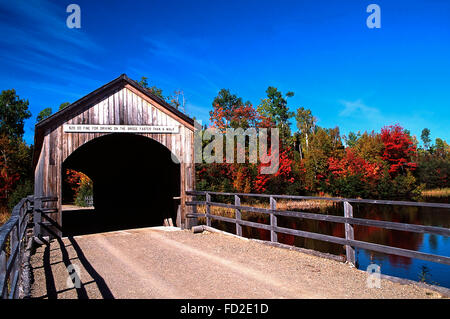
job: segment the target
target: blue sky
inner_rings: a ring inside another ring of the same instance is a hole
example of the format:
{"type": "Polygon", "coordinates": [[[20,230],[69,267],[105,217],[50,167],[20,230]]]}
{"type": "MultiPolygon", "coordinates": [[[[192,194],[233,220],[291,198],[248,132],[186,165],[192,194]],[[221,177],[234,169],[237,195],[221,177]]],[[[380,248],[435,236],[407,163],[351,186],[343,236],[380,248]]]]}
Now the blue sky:
{"type": "Polygon", "coordinates": [[[433,139],[438,137],[450,140],[450,1],[444,1],[266,1],[92,1],[0,0],[0,90],[14,88],[21,97],[29,100],[33,117],[26,124],[25,141],[32,143],[36,115],[43,108],[51,106],[54,112],[63,101],[73,102],[123,73],[136,80],[147,75],[151,84],[161,87],[166,95],[180,89],[185,92],[188,114],[208,123],[211,102],[221,88],[226,88],[256,105],[260,103],[268,86],[275,86],[283,92],[294,91],[296,95],[288,101],[293,112],[299,106],[310,108],[322,127],[339,126],[343,134],[353,131],[380,131],[382,126],[398,123],[419,137],[423,127],[429,128],[433,139]],[[66,8],[71,2],[81,6],[81,29],[68,29],[66,8]],[[368,29],[366,8],[372,2],[381,7],[381,29],[368,29]]]}

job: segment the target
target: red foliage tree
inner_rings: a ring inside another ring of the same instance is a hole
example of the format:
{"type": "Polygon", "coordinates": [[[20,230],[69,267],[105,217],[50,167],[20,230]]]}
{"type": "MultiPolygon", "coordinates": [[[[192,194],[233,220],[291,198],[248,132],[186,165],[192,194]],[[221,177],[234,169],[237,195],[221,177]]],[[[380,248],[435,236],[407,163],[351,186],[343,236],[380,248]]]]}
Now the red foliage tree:
{"type": "Polygon", "coordinates": [[[363,182],[374,182],[381,177],[382,168],[380,164],[376,163],[371,163],[356,155],[354,151],[350,148],[347,147],[345,155],[342,159],[332,158],[334,157],[329,158],[328,162],[329,166],[329,171],[336,177],[346,177],[354,175],[361,175],[363,182]]]}
{"type": "Polygon", "coordinates": [[[416,162],[412,162],[412,158],[416,155],[417,150],[410,136],[406,133],[402,127],[397,124],[396,125],[384,127],[381,131],[381,138],[385,147],[381,158],[390,165],[389,169],[389,173],[393,176],[408,170],[415,170],[417,166],[416,162]]]}
{"type": "Polygon", "coordinates": [[[11,140],[6,135],[2,134],[0,137],[0,200],[7,200],[10,194],[16,185],[16,183],[19,179],[19,174],[12,169],[11,168],[11,157],[15,150],[12,146],[11,140]]]}
{"type": "Polygon", "coordinates": [[[2,163],[0,163],[1,168],[0,169],[0,199],[2,200],[6,200],[16,184],[16,183],[19,179],[19,174],[15,173],[10,173],[8,167],[2,163]]]}
{"type": "Polygon", "coordinates": [[[279,157],[279,168],[275,174],[261,174],[261,166],[267,166],[267,164],[260,163],[258,167],[258,175],[256,178],[254,185],[255,190],[260,193],[263,193],[271,190],[276,192],[279,187],[294,183],[294,178],[292,172],[292,167],[293,161],[290,157],[290,150],[284,150],[279,157]]]}
{"type": "Polygon", "coordinates": [[[250,104],[240,104],[238,103],[227,108],[218,104],[215,104],[212,111],[210,113],[210,119],[212,126],[224,132],[229,127],[236,128],[241,127],[245,129],[249,127],[256,127],[259,120],[259,115],[255,108],[250,104]]]}

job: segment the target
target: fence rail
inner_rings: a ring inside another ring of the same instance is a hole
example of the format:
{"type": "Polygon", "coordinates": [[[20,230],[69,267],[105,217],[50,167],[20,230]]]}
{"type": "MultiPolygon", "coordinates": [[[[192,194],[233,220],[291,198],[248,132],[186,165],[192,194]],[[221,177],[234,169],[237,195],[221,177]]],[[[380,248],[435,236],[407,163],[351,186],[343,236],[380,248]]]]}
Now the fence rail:
{"type": "Polygon", "coordinates": [[[185,204],[194,207],[193,213],[187,214],[188,218],[206,217],[206,222],[209,227],[212,219],[214,219],[236,224],[236,235],[242,236],[242,226],[246,226],[263,229],[270,231],[272,242],[278,242],[277,233],[281,233],[344,245],[346,249],[346,258],[349,263],[355,264],[355,247],[383,253],[425,260],[450,265],[450,257],[437,255],[384,245],[355,240],[353,225],[370,226],[394,230],[450,236],[450,228],[392,222],[357,218],[353,218],[353,208],[351,203],[357,203],[427,207],[450,209],[450,204],[379,200],[332,198],[305,196],[273,195],[260,194],[228,193],[201,191],[187,191],[186,194],[195,198],[185,204]],[[340,216],[310,213],[295,211],[277,210],[277,204],[276,199],[307,200],[321,200],[337,202],[344,202],[344,216],[340,216]],[[277,226],[277,216],[297,217],[297,218],[340,223],[345,224],[345,238],[282,227],[277,226]],[[241,197],[257,197],[270,199],[270,208],[263,208],[241,205],[241,197]],[[264,224],[242,220],[242,211],[265,214],[269,215],[270,224],[264,224]],[[211,214],[211,207],[221,207],[235,210],[235,218],[220,216],[211,214]],[[211,195],[234,196],[235,204],[229,204],[211,201],[211,195]],[[205,205],[207,210],[204,214],[196,212],[199,205],[205,205]],[[196,201],[195,196],[205,196],[205,201],[196,201]]]}
{"type": "Polygon", "coordinates": [[[34,202],[33,196],[29,196],[24,198],[14,207],[10,218],[5,224],[0,227],[0,299],[12,299],[18,297],[18,284],[21,278],[21,264],[23,255],[25,250],[25,246],[28,241],[28,230],[31,225],[31,220],[34,202]]]}
{"type": "Polygon", "coordinates": [[[45,222],[42,222],[42,217],[47,217],[44,215],[55,211],[51,208],[44,208],[47,203],[51,203],[57,201],[57,197],[39,197],[35,198],[31,195],[24,198],[13,208],[11,216],[5,224],[0,227],[0,299],[15,299],[19,297],[18,285],[21,279],[22,271],[22,263],[25,250],[25,246],[33,235],[33,228],[46,226],[45,222]]]}

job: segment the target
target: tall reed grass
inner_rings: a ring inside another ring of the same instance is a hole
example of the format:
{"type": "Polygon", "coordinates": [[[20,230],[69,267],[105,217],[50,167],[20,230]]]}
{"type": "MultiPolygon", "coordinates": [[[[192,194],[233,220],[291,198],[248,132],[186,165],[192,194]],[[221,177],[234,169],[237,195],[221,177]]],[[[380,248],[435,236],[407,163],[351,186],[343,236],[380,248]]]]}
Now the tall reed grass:
{"type": "Polygon", "coordinates": [[[431,197],[450,197],[450,188],[438,188],[440,189],[423,190],[422,192],[422,196],[431,197]]]}
{"type": "MultiPolygon", "coordinates": [[[[330,201],[320,200],[304,200],[302,201],[288,200],[277,201],[277,209],[282,210],[295,211],[315,209],[325,210],[325,209],[334,205],[334,203],[330,201]]],[[[235,210],[230,208],[219,207],[211,206],[210,209],[211,214],[231,218],[235,218],[235,210]]],[[[269,215],[262,213],[249,212],[243,211],[242,214],[244,219],[262,217],[269,215]]],[[[270,208],[269,203],[248,203],[242,202],[241,205],[244,206],[249,206],[259,208],[270,208]]],[[[202,205],[198,207],[197,212],[203,214],[206,212],[206,205],[202,205]]],[[[204,216],[198,219],[201,222],[205,220],[204,216]]]]}

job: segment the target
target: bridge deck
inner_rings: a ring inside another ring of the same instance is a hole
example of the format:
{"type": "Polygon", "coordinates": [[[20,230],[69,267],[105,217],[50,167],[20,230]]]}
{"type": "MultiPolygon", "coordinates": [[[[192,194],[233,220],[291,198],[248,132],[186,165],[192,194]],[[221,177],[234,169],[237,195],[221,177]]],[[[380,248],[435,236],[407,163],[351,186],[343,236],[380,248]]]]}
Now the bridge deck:
{"type": "Polygon", "coordinates": [[[188,231],[166,231],[149,228],[79,236],[52,241],[51,245],[39,247],[32,257],[34,281],[32,288],[32,296],[36,298],[255,298],[440,298],[439,293],[414,285],[403,285],[382,279],[381,289],[367,288],[367,274],[342,263],[289,250],[267,246],[256,242],[210,232],[195,234],[188,231]],[[72,264],[80,266],[82,286],[78,289],[67,289],[68,272],[66,266],[72,264]]]}

